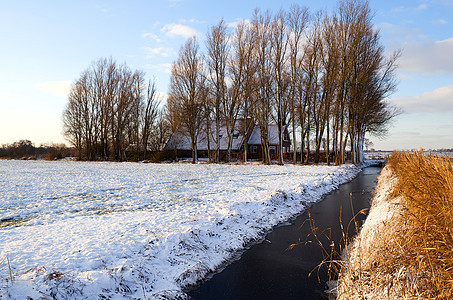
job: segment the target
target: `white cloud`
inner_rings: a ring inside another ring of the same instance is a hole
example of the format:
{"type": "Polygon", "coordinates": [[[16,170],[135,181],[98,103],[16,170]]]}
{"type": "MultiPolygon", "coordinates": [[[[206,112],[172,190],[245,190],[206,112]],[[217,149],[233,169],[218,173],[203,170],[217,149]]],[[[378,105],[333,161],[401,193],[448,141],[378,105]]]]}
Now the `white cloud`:
{"type": "Polygon", "coordinates": [[[160,47],[150,48],[152,47],[146,47],[144,48],[147,54],[147,57],[145,58],[151,58],[157,55],[164,57],[168,57],[176,54],[176,53],[172,48],[160,47]]]}
{"type": "Polygon", "coordinates": [[[164,26],[161,30],[161,32],[165,33],[167,36],[172,37],[177,36],[181,36],[185,38],[189,38],[194,36],[198,36],[199,32],[193,28],[185,25],[180,24],[176,24],[172,23],[174,24],[168,24],[164,26]]]}
{"type": "Polygon", "coordinates": [[[157,92],[157,98],[160,103],[164,103],[166,102],[168,98],[168,94],[163,92],[157,92]]]}
{"type": "Polygon", "coordinates": [[[71,85],[71,81],[49,81],[51,82],[46,82],[34,85],[35,88],[42,91],[47,92],[53,95],[58,97],[62,97],[66,98],[68,96],[70,89],[71,85]]]}
{"type": "Polygon", "coordinates": [[[416,8],[414,9],[419,11],[420,10],[424,10],[428,9],[429,6],[426,4],[421,4],[416,8]]]}
{"type": "Polygon", "coordinates": [[[422,93],[421,95],[414,97],[404,97],[394,98],[392,101],[403,109],[405,113],[453,113],[453,85],[449,85],[447,86],[441,87],[429,92],[422,93]]]}
{"type": "Polygon", "coordinates": [[[172,63],[164,63],[162,64],[155,65],[149,64],[145,65],[146,68],[152,70],[159,72],[163,72],[169,74],[171,74],[171,69],[173,65],[172,63]]]}
{"type": "Polygon", "coordinates": [[[181,23],[189,23],[202,24],[206,23],[204,21],[200,21],[194,18],[189,19],[185,19],[183,18],[178,21],[181,23]]]}
{"type": "Polygon", "coordinates": [[[431,22],[431,23],[435,25],[446,25],[449,23],[444,19],[438,19],[431,22]]]}
{"type": "Polygon", "coordinates": [[[453,73],[453,37],[445,40],[437,41],[412,42],[402,45],[403,53],[399,61],[400,70],[419,72],[426,74],[449,73],[453,73]]]}
{"type": "Polygon", "coordinates": [[[401,6],[395,7],[392,9],[391,10],[392,13],[400,14],[401,13],[407,14],[408,13],[414,13],[426,10],[429,8],[429,5],[425,4],[420,4],[420,5],[416,7],[410,6],[401,6]]]}
{"type": "Polygon", "coordinates": [[[250,20],[248,19],[237,18],[236,20],[232,22],[228,22],[226,23],[227,27],[234,29],[236,28],[239,23],[244,22],[246,24],[250,24],[250,20]]]}
{"type": "Polygon", "coordinates": [[[164,41],[155,34],[151,33],[144,33],[140,36],[143,38],[150,38],[157,42],[157,43],[161,43],[164,41]]]}
{"type": "Polygon", "coordinates": [[[186,0],[166,0],[170,3],[170,7],[174,7],[178,5],[178,3],[184,2],[186,0]]]}
{"type": "Polygon", "coordinates": [[[417,28],[410,27],[403,25],[398,25],[386,22],[382,22],[377,26],[381,33],[385,33],[386,40],[384,44],[389,47],[389,43],[391,47],[394,48],[402,47],[402,44],[414,40],[418,40],[422,34],[421,30],[417,28]]]}

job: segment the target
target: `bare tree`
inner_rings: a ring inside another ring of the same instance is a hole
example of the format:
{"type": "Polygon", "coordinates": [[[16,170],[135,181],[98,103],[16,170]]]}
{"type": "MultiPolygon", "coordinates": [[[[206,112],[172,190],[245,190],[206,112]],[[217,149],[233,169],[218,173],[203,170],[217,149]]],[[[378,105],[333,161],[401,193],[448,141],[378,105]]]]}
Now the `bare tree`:
{"type": "Polygon", "coordinates": [[[203,118],[203,101],[207,100],[201,97],[202,92],[205,88],[205,78],[202,73],[202,61],[200,57],[198,43],[195,37],[188,39],[185,45],[181,47],[177,61],[173,65],[170,83],[170,89],[168,101],[167,101],[169,113],[176,118],[178,125],[184,129],[182,131],[190,141],[192,152],[192,163],[197,163],[197,148],[198,136],[201,126],[203,118]]]}
{"type": "Polygon", "coordinates": [[[254,59],[256,67],[256,79],[254,80],[255,86],[254,88],[256,99],[253,104],[253,112],[258,124],[260,130],[263,161],[264,164],[270,164],[271,162],[269,147],[269,139],[268,126],[269,126],[272,113],[272,98],[274,95],[273,86],[273,73],[271,59],[271,44],[270,40],[271,28],[271,16],[269,12],[263,13],[256,9],[252,21],[252,28],[255,38],[254,59]]]}
{"type": "Polygon", "coordinates": [[[287,95],[287,90],[289,83],[288,76],[289,78],[289,72],[287,69],[287,65],[288,53],[287,49],[288,43],[288,32],[285,21],[285,15],[281,9],[273,18],[270,31],[271,45],[271,55],[270,59],[273,65],[274,87],[275,113],[278,132],[278,164],[283,165],[283,133],[284,127],[288,122],[288,113],[286,97],[287,95]]]}
{"type": "Polygon", "coordinates": [[[83,136],[82,111],[81,100],[80,98],[82,93],[81,86],[77,84],[73,84],[70,91],[68,98],[68,102],[64,110],[62,118],[63,122],[63,133],[68,142],[76,148],[76,154],[78,159],[82,161],[83,155],[83,136]]]}
{"type": "Polygon", "coordinates": [[[239,102],[238,106],[243,119],[242,135],[244,136],[244,143],[243,147],[244,151],[244,161],[247,161],[248,143],[247,135],[254,123],[248,120],[252,115],[252,109],[256,85],[255,84],[255,79],[256,67],[254,57],[256,37],[249,23],[243,20],[237,25],[232,38],[232,48],[230,60],[230,72],[232,75],[232,89],[234,97],[238,98],[239,102]]]}
{"type": "Polygon", "coordinates": [[[290,74],[289,101],[293,140],[293,163],[296,164],[297,160],[297,146],[296,129],[298,125],[297,120],[297,110],[298,86],[302,85],[301,67],[301,63],[304,54],[303,47],[303,33],[309,21],[309,13],[308,8],[297,5],[292,5],[287,15],[287,25],[290,31],[289,38],[289,48],[290,74]]]}
{"type": "MultiPolygon", "coordinates": [[[[147,156],[148,145],[150,144],[150,138],[154,132],[154,136],[162,136],[161,130],[158,130],[159,134],[156,134],[155,129],[156,126],[163,126],[163,124],[159,124],[159,121],[163,119],[158,117],[160,113],[158,105],[159,105],[155,83],[156,83],[155,79],[153,80],[149,80],[147,88],[146,98],[142,117],[141,140],[142,144],[144,148],[144,160],[147,156]]],[[[152,143],[153,145],[162,143],[162,141],[152,143]]],[[[154,147],[153,151],[154,150],[161,150],[154,147]]]]}
{"type": "Polygon", "coordinates": [[[215,102],[214,104],[215,124],[216,162],[219,162],[220,154],[220,138],[219,133],[220,129],[221,107],[221,103],[225,101],[227,88],[226,83],[227,62],[229,53],[229,33],[226,24],[222,18],[216,26],[211,27],[207,35],[207,56],[208,78],[213,88],[215,102]]]}
{"type": "Polygon", "coordinates": [[[226,124],[228,140],[227,155],[227,160],[231,161],[231,150],[234,132],[239,114],[242,113],[244,119],[243,126],[240,130],[242,131],[244,138],[244,150],[245,152],[244,159],[247,160],[247,137],[247,133],[248,119],[250,111],[251,87],[253,79],[252,55],[253,43],[252,36],[249,28],[246,22],[242,21],[237,26],[231,38],[232,48],[228,63],[229,79],[230,84],[226,100],[222,106],[226,124]]]}
{"type": "MultiPolygon", "coordinates": [[[[90,160],[101,159],[128,160],[126,150],[130,144],[135,144],[135,152],[138,160],[141,143],[146,144],[149,134],[150,120],[155,118],[157,108],[154,98],[150,99],[150,93],[144,103],[145,96],[144,73],[138,70],[133,71],[125,64],[120,66],[112,59],[100,59],[91,64],[72,85],[68,99],[68,103],[63,113],[63,130],[68,141],[76,147],[79,159],[86,159],[90,160]]],[[[155,88],[151,94],[155,94],[155,88]]]]}
{"type": "Polygon", "coordinates": [[[340,57],[338,49],[338,37],[335,31],[336,26],[333,19],[326,15],[323,20],[321,36],[322,41],[321,44],[321,63],[323,71],[321,81],[323,92],[322,96],[324,105],[324,110],[323,121],[326,134],[325,140],[323,137],[324,128],[321,135],[321,140],[318,140],[315,160],[319,162],[319,150],[321,141],[325,141],[326,160],[328,165],[331,163],[330,158],[330,131],[333,106],[335,101],[335,96],[337,91],[339,78],[338,77],[340,61],[340,57]]]}
{"type": "MultiPolygon", "coordinates": [[[[305,145],[307,154],[305,157],[305,164],[308,164],[310,149],[310,135],[313,129],[313,124],[316,125],[319,105],[318,104],[320,87],[318,80],[320,65],[320,37],[319,39],[320,29],[319,22],[314,22],[308,36],[307,44],[305,45],[304,50],[305,54],[303,58],[301,67],[304,78],[303,79],[303,83],[300,87],[301,97],[300,95],[299,114],[301,127],[302,155],[304,151],[304,139],[307,145],[305,145]]],[[[301,157],[301,163],[303,160],[301,157]]]]}
{"type": "Polygon", "coordinates": [[[346,147],[350,145],[353,162],[359,163],[363,158],[364,134],[384,135],[391,120],[399,113],[385,100],[396,88],[395,78],[396,62],[400,53],[396,52],[389,58],[385,57],[379,34],[372,22],[373,15],[366,0],[340,0],[337,9],[332,14],[318,12],[312,22],[307,8],[293,5],[288,12],[280,11],[275,14],[255,10],[250,22],[241,20],[231,35],[223,19],[209,29],[206,44],[207,54],[204,59],[200,53],[197,40],[192,38],[180,49],[179,56],[173,66],[168,99],[164,114],[159,112],[154,83],[150,81],[147,94],[143,73],[118,64],[112,59],[101,59],[93,63],[73,84],[63,116],[64,132],[67,138],[76,148],[80,159],[127,159],[125,148],[135,143],[137,160],[139,156],[139,145],[143,145],[145,154],[150,140],[163,142],[166,135],[162,131],[168,129],[173,133],[180,130],[191,144],[193,162],[197,162],[197,144],[200,130],[206,130],[208,153],[211,160],[211,134],[215,131],[216,161],[219,161],[220,139],[220,120],[224,120],[228,137],[228,161],[231,153],[232,139],[238,117],[243,116],[244,160],[247,160],[247,141],[251,116],[259,127],[264,164],[271,164],[268,128],[272,120],[278,125],[278,162],[283,164],[283,126],[292,125],[294,164],[297,159],[297,140],[296,131],[300,131],[301,163],[309,163],[310,148],[314,150],[314,162],[319,163],[321,147],[325,150],[328,165],[332,149],[335,164],[345,163],[346,147]],[[215,130],[210,127],[215,117],[215,130]]]}

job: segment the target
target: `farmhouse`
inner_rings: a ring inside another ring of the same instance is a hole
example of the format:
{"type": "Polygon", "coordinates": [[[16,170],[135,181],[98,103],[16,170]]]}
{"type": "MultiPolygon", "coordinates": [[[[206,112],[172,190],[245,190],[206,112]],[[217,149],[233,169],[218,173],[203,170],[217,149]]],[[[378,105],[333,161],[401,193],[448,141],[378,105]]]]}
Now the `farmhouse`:
{"type": "MultiPolygon", "coordinates": [[[[260,129],[252,119],[247,119],[246,123],[244,119],[238,119],[235,124],[234,129],[231,135],[231,146],[230,144],[231,158],[234,160],[242,160],[244,153],[244,142],[247,138],[248,150],[248,158],[258,160],[262,159],[262,151],[260,129]]],[[[197,140],[197,153],[198,157],[214,157],[216,149],[216,125],[214,120],[201,124],[197,140]]],[[[165,149],[175,151],[177,157],[183,158],[187,158],[192,156],[190,139],[182,127],[170,137],[165,149]]],[[[221,119],[219,134],[220,141],[219,146],[220,160],[226,160],[228,148],[229,139],[227,127],[225,121],[221,119]]],[[[269,140],[269,148],[272,159],[277,159],[278,149],[278,128],[276,124],[268,124],[269,140]]],[[[289,152],[291,144],[288,133],[287,126],[284,126],[283,143],[283,152],[289,152]]]]}
{"type": "MultiPolygon", "coordinates": [[[[252,159],[262,159],[262,153],[263,151],[261,143],[261,134],[259,126],[254,126],[254,129],[251,134],[248,140],[248,157],[252,159]]],[[[278,126],[275,124],[269,124],[268,127],[269,151],[272,159],[277,159],[278,151],[278,126]]],[[[284,125],[283,136],[283,152],[289,152],[291,144],[289,137],[288,131],[286,125],[284,125]]]]}

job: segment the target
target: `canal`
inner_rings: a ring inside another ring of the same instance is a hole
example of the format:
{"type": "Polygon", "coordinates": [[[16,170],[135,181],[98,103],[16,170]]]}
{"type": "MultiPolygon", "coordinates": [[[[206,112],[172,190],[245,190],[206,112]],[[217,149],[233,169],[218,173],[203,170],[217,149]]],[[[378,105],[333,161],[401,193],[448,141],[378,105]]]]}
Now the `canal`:
{"type": "Polygon", "coordinates": [[[323,200],[313,205],[309,209],[287,224],[278,227],[268,234],[263,242],[255,245],[243,253],[240,259],[234,262],[208,280],[187,292],[193,300],[206,299],[329,299],[325,292],[328,288],[326,283],[329,279],[327,264],[320,265],[326,257],[322,248],[329,250],[333,242],[337,251],[340,245],[344,245],[344,236],[352,238],[356,231],[353,219],[361,225],[366,216],[362,214],[357,215],[361,210],[370,208],[370,204],[381,168],[375,167],[364,168],[357,177],[348,183],[342,185],[336,190],[325,196],[323,200]],[[317,243],[313,235],[313,227],[309,224],[313,223],[322,246],[317,243]],[[290,250],[288,248],[291,244],[298,244],[290,250]]]}

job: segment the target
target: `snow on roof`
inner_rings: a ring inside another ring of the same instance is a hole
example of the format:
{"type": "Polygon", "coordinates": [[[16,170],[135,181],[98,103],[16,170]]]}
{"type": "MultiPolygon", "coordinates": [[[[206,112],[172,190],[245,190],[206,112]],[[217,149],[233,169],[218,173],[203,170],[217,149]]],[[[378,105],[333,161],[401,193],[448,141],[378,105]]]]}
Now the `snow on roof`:
{"type": "MultiPolygon", "coordinates": [[[[269,144],[278,144],[278,126],[275,124],[271,124],[269,125],[268,126],[268,132],[269,144]]],[[[248,141],[248,144],[261,144],[261,134],[259,126],[255,126],[255,127],[248,141]]]]}
{"type": "MultiPolygon", "coordinates": [[[[174,133],[167,144],[166,149],[191,150],[191,143],[190,138],[183,134],[183,128],[174,133]]],[[[240,150],[244,142],[244,137],[242,133],[243,123],[243,119],[241,119],[236,121],[232,142],[231,150],[240,150]]],[[[206,134],[206,123],[205,121],[198,136],[197,149],[200,150],[208,150],[208,140],[206,134]]],[[[222,120],[220,126],[220,150],[228,150],[228,136],[225,121],[222,120]]],[[[275,124],[270,124],[268,127],[269,144],[274,145],[278,145],[278,126],[275,124]]],[[[255,126],[248,141],[248,145],[261,144],[260,127],[255,126]]],[[[210,121],[210,129],[209,127],[210,134],[209,141],[210,150],[216,150],[215,135],[215,121],[210,121]]]]}
{"type": "MultiPolygon", "coordinates": [[[[166,149],[191,150],[191,143],[190,138],[183,134],[183,128],[174,133],[167,144],[166,149]]],[[[234,127],[231,150],[240,150],[240,149],[244,142],[244,137],[242,133],[243,120],[237,120],[234,127]]],[[[199,150],[208,150],[208,140],[206,131],[206,122],[204,122],[198,135],[197,148],[199,150]]],[[[221,120],[219,133],[220,137],[220,150],[228,150],[228,137],[227,128],[224,120],[221,120]]],[[[209,121],[209,145],[210,150],[216,150],[216,145],[215,141],[216,137],[216,125],[215,121],[209,121]]]]}

